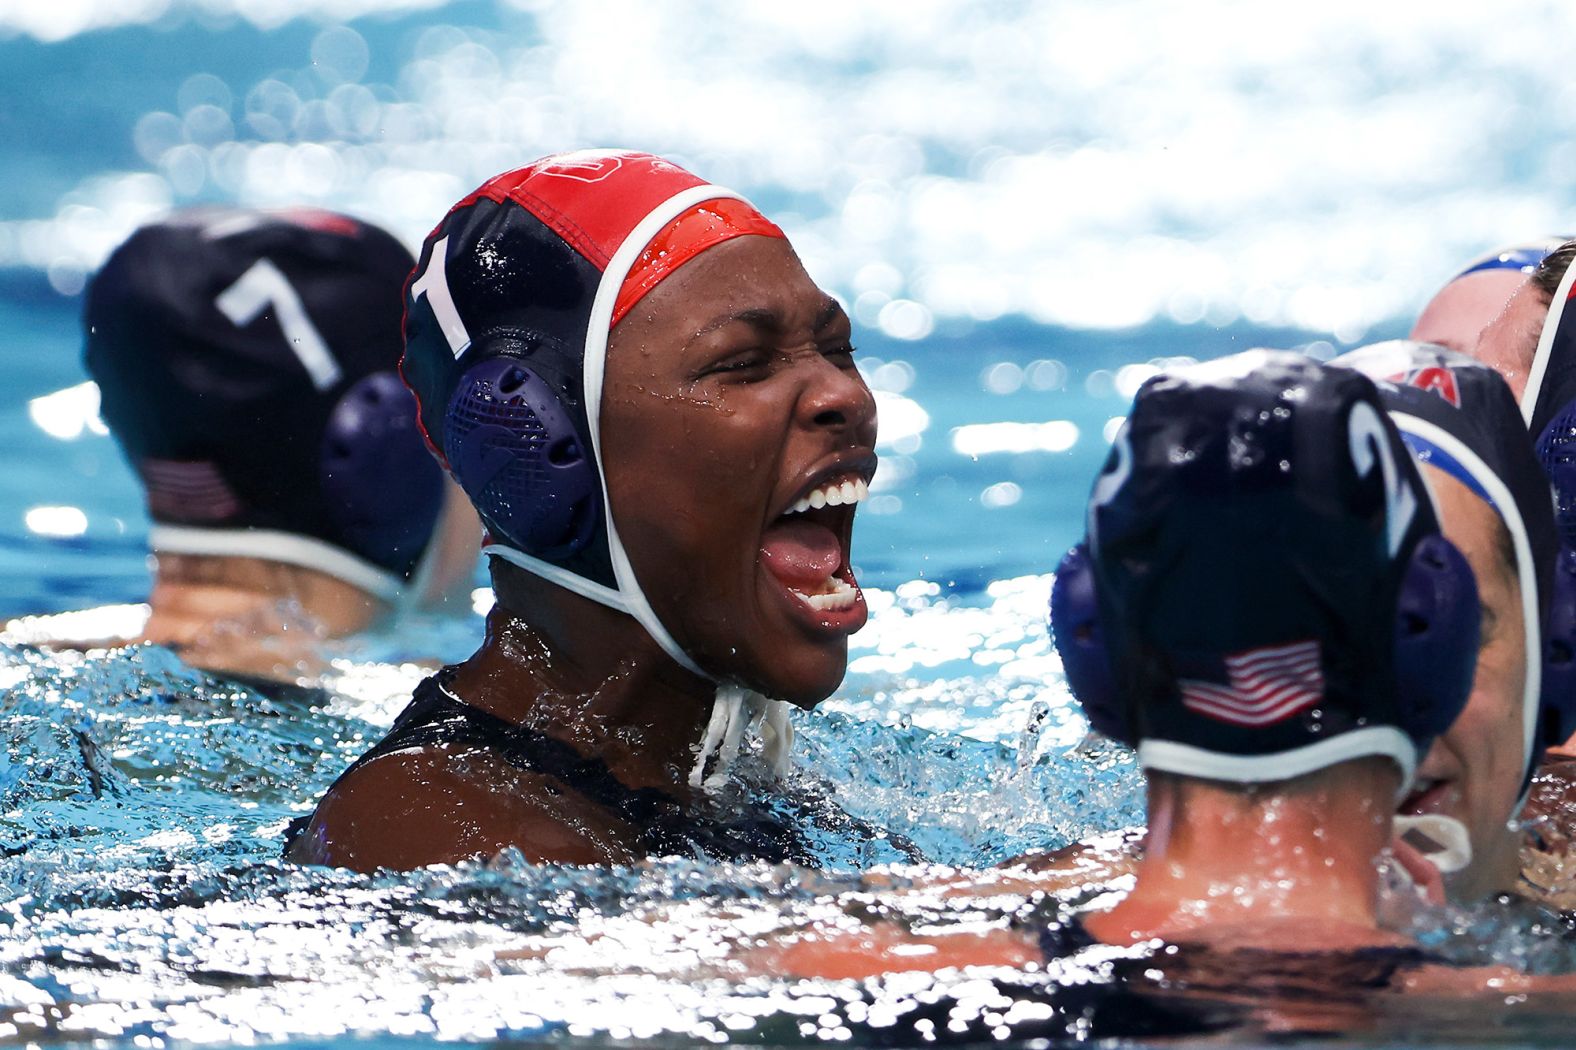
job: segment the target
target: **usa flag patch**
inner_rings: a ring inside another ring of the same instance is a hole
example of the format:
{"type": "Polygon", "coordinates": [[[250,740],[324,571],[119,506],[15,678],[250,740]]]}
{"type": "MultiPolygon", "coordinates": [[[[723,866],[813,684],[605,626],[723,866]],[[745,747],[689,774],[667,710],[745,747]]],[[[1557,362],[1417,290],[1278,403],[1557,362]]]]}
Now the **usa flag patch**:
{"type": "Polygon", "coordinates": [[[1226,656],[1225,661],[1228,684],[1192,679],[1179,679],[1183,705],[1194,712],[1228,724],[1251,728],[1259,728],[1279,723],[1323,700],[1324,688],[1318,641],[1308,641],[1252,649],[1226,656]]]}

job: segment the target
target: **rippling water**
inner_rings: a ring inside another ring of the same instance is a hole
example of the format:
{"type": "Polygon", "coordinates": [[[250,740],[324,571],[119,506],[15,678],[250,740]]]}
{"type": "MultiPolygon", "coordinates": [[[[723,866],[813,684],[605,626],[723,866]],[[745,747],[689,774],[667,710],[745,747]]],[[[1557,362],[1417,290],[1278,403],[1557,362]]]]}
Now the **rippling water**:
{"type": "MultiPolygon", "coordinates": [[[[0,201],[0,441],[9,452],[0,494],[0,618],[141,599],[147,526],[135,483],[104,433],[78,362],[77,298],[89,272],[135,224],[183,202],[320,203],[380,221],[414,244],[454,199],[487,176],[559,148],[614,144],[664,151],[754,198],[789,231],[813,274],[852,308],[863,370],[881,397],[883,467],[855,541],[874,616],[853,644],[849,682],[814,715],[798,717],[797,778],[914,841],[934,863],[984,865],[1139,820],[1139,781],[1126,755],[1085,740],[1042,626],[1047,571],[1078,534],[1087,487],[1131,392],[1159,366],[1257,345],[1298,346],[1317,356],[1404,331],[1407,316],[1457,263],[1491,245],[1573,227],[1572,87],[1549,49],[1576,29],[1569,4],[1494,6],[1339,0],[1293,8],[1214,0],[1172,8],[1150,2],[797,4],[390,0],[26,0],[0,7],[4,203],[0,201]]],[[[577,1038],[591,1041],[916,1044],[1013,1038],[1255,1041],[1276,1032],[1345,1031],[1343,1044],[1569,1043],[1562,1006],[1492,997],[1415,1003],[1360,992],[1361,973],[1244,974],[1141,950],[1089,952],[1043,972],[903,975],[866,983],[741,978],[753,939],[894,908],[906,922],[943,927],[1019,912],[1044,922],[1068,902],[1015,897],[965,905],[923,888],[943,875],[914,868],[868,873],[895,856],[816,831],[830,874],[673,861],[615,871],[495,864],[372,877],[286,867],[276,860],[281,828],[390,722],[421,672],[406,659],[463,657],[481,630],[476,617],[374,637],[342,654],[317,698],[272,701],[186,668],[164,650],[45,655],[15,643],[0,652],[0,1042],[114,1045],[577,1038]],[[1278,980],[1281,1005],[1265,1013],[1258,994],[1278,980]]],[[[1489,907],[1394,916],[1433,950],[1543,972],[1576,970],[1562,919],[1489,907]]]]}
{"type": "MultiPolygon", "coordinates": [[[[7,744],[0,781],[0,1035],[49,1039],[145,1035],[181,1042],[375,1033],[479,1037],[553,1029],[645,1036],[738,1029],[733,1019],[802,1013],[807,990],[766,984],[720,993],[714,984],[740,935],[790,928],[832,908],[835,895],[864,891],[859,869],[902,857],[815,832],[818,852],[843,875],[670,861],[623,871],[529,866],[505,857],[490,865],[371,877],[289,867],[277,861],[281,831],[390,721],[421,671],[415,666],[343,661],[325,678],[326,694],[274,701],[188,668],[162,648],[47,654],[17,643],[0,650],[0,733],[7,744]]],[[[820,714],[799,717],[798,780],[827,790],[851,812],[906,835],[933,861],[983,865],[1139,818],[1138,781],[1129,758],[1082,742],[1084,729],[1058,679],[1040,616],[1047,579],[1008,580],[979,602],[872,592],[884,629],[862,640],[857,651],[926,668],[861,672],[820,714]],[[977,656],[1000,657],[996,671],[980,674],[977,656]],[[989,636],[965,653],[956,646],[981,631],[989,636]]]]}

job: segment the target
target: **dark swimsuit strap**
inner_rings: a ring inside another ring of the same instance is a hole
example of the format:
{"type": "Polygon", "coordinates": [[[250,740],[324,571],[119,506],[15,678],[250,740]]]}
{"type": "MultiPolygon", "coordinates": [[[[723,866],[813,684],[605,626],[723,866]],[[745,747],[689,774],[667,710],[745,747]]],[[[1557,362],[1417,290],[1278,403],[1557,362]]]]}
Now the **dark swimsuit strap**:
{"type": "Polygon", "coordinates": [[[724,821],[688,812],[682,801],[657,788],[630,788],[617,779],[602,760],[584,757],[567,744],[531,728],[512,723],[464,702],[447,689],[455,669],[446,667],[417,686],[411,704],[403,711],[387,735],[351,765],[343,777],[383,755],[435,745],[471,745],[497,755],[519,769],[553,778],[565,788],[611,810],[641,832],[643,850],[649,855],[699,855],[722,859],[813,864],[813,855],[796,828],[767,814],[748,815],[724,821]]]}

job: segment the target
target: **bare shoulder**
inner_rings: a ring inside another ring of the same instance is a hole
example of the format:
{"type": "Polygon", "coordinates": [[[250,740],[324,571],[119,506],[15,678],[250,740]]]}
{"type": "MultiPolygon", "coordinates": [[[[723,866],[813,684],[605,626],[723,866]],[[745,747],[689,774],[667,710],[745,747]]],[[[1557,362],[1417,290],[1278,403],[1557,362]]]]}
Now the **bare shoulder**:
{"type": "Polygon", "coordinates": [[[531,862],[618,863],[632,859],[627,845],[636,835],[617,815],[544,775],[520,769],[483,749],[439,745],[382,755],[350,772],[328,791],[289,854],[293,861],[371,871],[381,867],[401,870],[489,857],[514,846],[531,862]]]}

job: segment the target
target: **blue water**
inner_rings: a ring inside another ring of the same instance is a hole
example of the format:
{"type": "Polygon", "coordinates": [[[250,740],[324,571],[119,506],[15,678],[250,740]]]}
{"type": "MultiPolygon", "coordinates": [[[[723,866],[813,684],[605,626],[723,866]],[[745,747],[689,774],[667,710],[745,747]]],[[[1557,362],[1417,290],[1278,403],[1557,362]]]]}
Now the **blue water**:
{"type": "MultiPolygon", "coordinates": [[[[1576,26],[1564,5],[1500,13],[1338,1],[1303,10],[1212,4],[791,5],[307,0],[295,3],[88,0],[0,7],[0,181],[0,448],[0,619],[141,599],[147,524],[133,478],[95,422],[79,362],[78,295],[87,274],[134,225],[174,203],[325,204],[375,219],[415,243],[451,201],[486,176],[554,149],[615,143],[664,151],[749,194],[789,230],[814,275],[851,306],[863,370],[882,398],[882,473],[858,524],[854,556],[874,610],[840,692],[798,723],[795,778],[825,787],[850,811],[912,838],[935,863],[984,865],[1138,821],[1140,786],[1130,758],[1085,738],[1043,627],[1047,574],[1079,533],[1085,494],[1132,389],[1154,366],[1261,345],[1300,346],[1317,355],[1405,332],[1406,316],[1456,263],[1499,241],[1570,228],[1573,200],[1567,73],[1538,57],[1576,26]]],[[[874,1017],[942,1003],[953,1018],[1032,1015],[1048,987],[1123,987],[1121,959],[991,984],[948,976],[869,985],[732,980],[725,959],[742,938],[868,907],[889,853],[822,837],[829,874],[675,862],[616,872],[495,864],[369,878],[278,863],[279,832],[389,723],[420,673],[405,658],[462,658],[481,631],[478,617],[401,627],[344,649],[316,705],[265,700],[153,650],[51,655],[0,645],[0,1043],[379,1045],[540,1037],[665,1043],[839,1041],[874,1017]]],[[[1349,1043],[1564,1045],[1569,1021],[1555,1008],[1492,1002],[1358,1005],[1339,1017],[1349,1043]]],[[[1572,969],[1564,944],[1530,918],[1488,911],[1414,916],[1415,931],[1470,958],[1554,971],[1572,969]]],[[[1076,1009],[1007,1031],[1072,1041],[1099,1034],[1076,1009]]],[[[922,898],[909,917],[934,924],[968,920],[944,900],[922,898]]]]}

